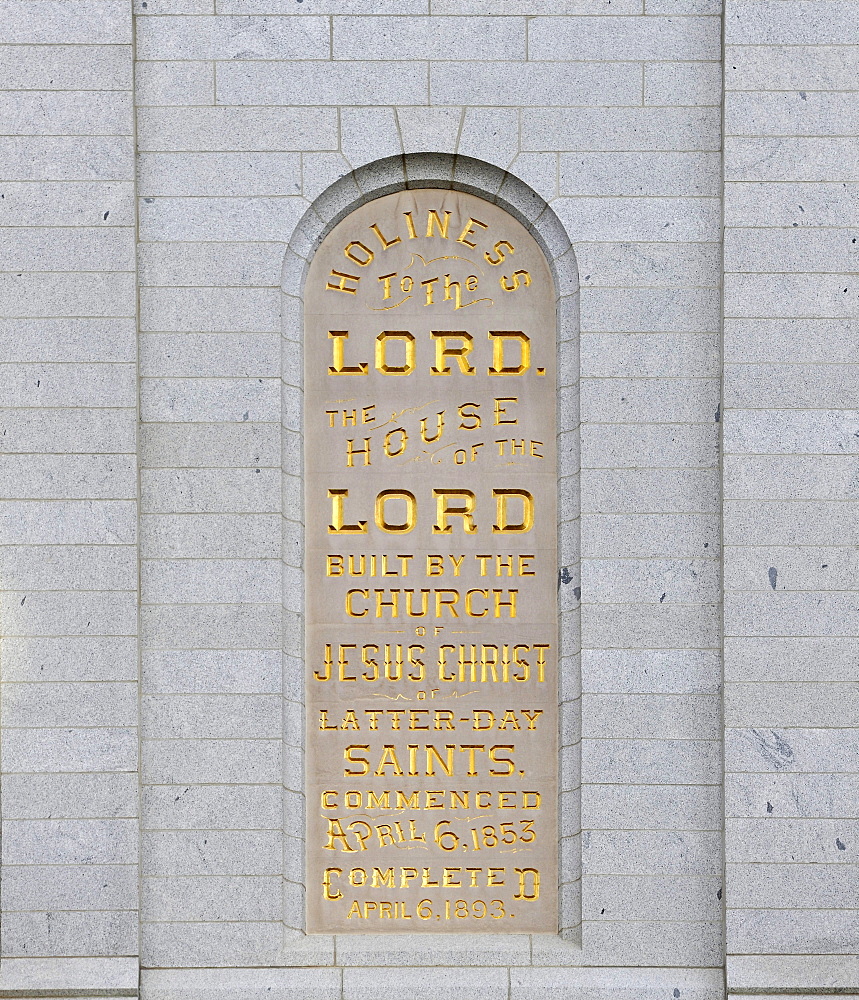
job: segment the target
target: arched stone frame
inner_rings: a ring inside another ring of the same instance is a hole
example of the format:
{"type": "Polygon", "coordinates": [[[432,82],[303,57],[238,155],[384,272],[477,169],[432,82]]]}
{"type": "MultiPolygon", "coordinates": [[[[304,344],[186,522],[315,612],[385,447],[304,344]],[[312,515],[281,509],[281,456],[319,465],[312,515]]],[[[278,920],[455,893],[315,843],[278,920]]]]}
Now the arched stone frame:
{"type": "MultiPolygon", "coordinates": [[[[512,173],[474,158],[438,153],[415,153],[374,161],[343,176],[318,196],[296,227],[290,239],[282,270],[283,573],[284,807],[284,965],[331,964],[335,955],[333,935],[304,935],[304,604],[303,575],[304,521],[302,436],[303,414],[303,287],[314,252],[334,226],[360,206],[390,193],[411,188],[442,188],[467,192],[502,207],[530,231],[546,256],[556,287],[558,371],[558,563],[560,760],[559,765],[559,935],[568,946],[580,944],[581,906],[580,740],[581,736],[580,626],[579,373],[579,295],[578,270],[571,241],[562,223],[545,200],[512,173]]],[[[439,950],[426,939],[391,935],[363,935],[337,936],[336,964],[436,965],[439,950]],[[385,960],[373,963],[371,955],[383,952],[385,960]]],[[[446,935],[439,935],[445,955],[461,954],[469,965],[521,964],[519,952],[537,961],[529,935],[446,935]]],[[[562,964],[578,964],[569,952],[562,964]]]]}

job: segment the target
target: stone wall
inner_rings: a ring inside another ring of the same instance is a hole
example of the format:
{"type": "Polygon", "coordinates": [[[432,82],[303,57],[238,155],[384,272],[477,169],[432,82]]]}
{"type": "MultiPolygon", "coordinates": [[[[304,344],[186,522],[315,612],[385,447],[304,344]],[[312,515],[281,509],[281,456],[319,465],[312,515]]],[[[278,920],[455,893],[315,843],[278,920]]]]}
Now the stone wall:
{"type": "MultiPolygon", "coordinates": [[[[2,968],[15,978],[16,961],[44,956],[131,956],[138,951],[138,799],[137,326],[135,242],[133,49],[131,10],[123,0],[8,1],[0,4],[0,173],[0,282],[0,397],[3,451],[0,520],[2,551],[2,788],[2,968]]],[[[98,966],[108,989],[122,979],[122,967],[98,966]]]]}
{"type": "Polygon", "coordinates": [[[855,260],[856,0],[726,0],[662,0],[134,0],[32,0],[0,0],[0,214],[2,442],[2,849],[0,995],[134,994],[140,965],[148,997],[263,995],[371,1000],[406,987],[410,997],[681,996],[721,996],[724,965],[733,992],[858,990],[856,921],[855,570],[855,260]],[[461,187],[507,207],[578,274],[580,302],[562,376],[579,390],[567,419],[581,474],[563,483],[564,557],[573,585],[560,595],[568,631],[581,619],[581,658],[565,674],[562,770],[564,940],[521,936],[431,942],[420,957],[391,937],[303,937],[302,775],[300,310],[302,277],[317,242],[347,210],[391,189],[421,185],[461,187]]]}
{"type": "Polygon", "coordinates": [[[855,845],[857,792],[856,537],[857,374],[855,346],[859,303],[855,156],[856,73],[859,4],[728,2],[725,19],[725,201],[724,408],[726,882],[729,987],[736,991],[857,987],[857,877],[855,845]]]}

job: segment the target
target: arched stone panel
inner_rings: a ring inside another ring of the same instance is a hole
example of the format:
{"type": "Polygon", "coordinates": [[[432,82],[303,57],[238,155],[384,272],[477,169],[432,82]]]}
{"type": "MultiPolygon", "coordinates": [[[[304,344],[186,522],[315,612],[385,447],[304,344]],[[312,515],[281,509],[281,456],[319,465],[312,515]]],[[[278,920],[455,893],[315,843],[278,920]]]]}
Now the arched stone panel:
{"type": "MultiPolygon", "coordinates": [[[[323,934],[301,939],[304,929],[304,753],[303,706],[304,594],[302,582],[304,539],[302,444],[303,408],[303,288],[307,270],[317,247],[337,224],[358,207],[387,194],[416,188],[438,188],[471,193],[504,209],[526,228],[544,252],[555,287],[557,322],[558,567],[559,677],[560,750],[559,755],[559,933],[569,942],[576,942],[582,913],[579,892],[581,860],[579,820],[580,746],[579,601],[578,280],[575,258],[566,231],[546,202],[513,175],[477,160],[440,154],[412,154],[370,164],[342,178],[318,198],[293,233],[283,267],[284,491],[284,602],[285,780],[286,883],[284,917],[287,934],[286,963],[321,946],[323,934]]],[[[394,944],[397,965],[423,964],[414,946],[394,944]]],[[[448,939],[456,952],[473,947],[474,936],[458,934],[448,939]]],[[[508,948],[526,935],[505,935],[508,948]]],[[[338,935],[338,961],[347,954],[338,935]]],[[[366,945],[355,945],[357,955],[365,955],[366,945]]]]}

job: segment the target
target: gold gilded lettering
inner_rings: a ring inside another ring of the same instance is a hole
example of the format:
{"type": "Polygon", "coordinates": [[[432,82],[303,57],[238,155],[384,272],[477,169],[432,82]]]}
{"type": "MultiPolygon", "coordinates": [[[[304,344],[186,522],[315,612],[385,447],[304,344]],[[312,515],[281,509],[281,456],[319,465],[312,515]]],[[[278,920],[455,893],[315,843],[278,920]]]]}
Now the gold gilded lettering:
{"type": "Polygon", "coordinates": [[[518,397],[499,397],[494,400],[494,426],[506,424],[518,424],[518,418],[507,418],[507,408],[500,404],[510,403],[514,403],[518,404],[518,397]]]}
{"type": "MultiPolygon", "coordinates": [[[[362,662],[365,666],[370,668],[370,674],[365,669],[363,676],[366,681],[375,681],[379,675],[379,666],[378,662],[374,657],[378,655],[379,651],[379,647],[374,644],[369,644],[362,647],[362,662]],[[369,655],[372,651],[373,656],[369,655]]],[[[376,725],[371,723],[371,729],[377,728],[376,725]]]]}
{"type": "Polygon", "coordinates": [[[447,607],[452,617],[456,618],[460,617],[456,609],[460,596],[458,591],[454,589],[436,589],[435,594],[436,601],[435,608],[435,617],[439,618],[443,617],[443,609],[447,607]]]}
{"type": "Polygon", "coordinates": [[[347,591],[345,599],[345,606],[346,614],[351,618],[362,618],[367,616],[368,611],[365,607],[363,610],[356,610],[353,603],[353,598],[357,596],[365,599],[369,599],[369,590],[351,589],[347,591]]]}
{"type": "Polygon", "coordinates": [[[373,261],[375,254],[366,245],[356,240],[349,243],[344,250],[344,255],[350,260],[362,266],[367,266],[373,261]],[[356,253],[356,247],[359,252],[356,253]]]}
{"type": "Polygon", "coordinates": [[[454,772],[453,755],[455,749],[455,745],[444,745],[448,756],[444,759],[434,745],[429,744],[425,746],[426,754],[426,775],[435,775],[435,762],[438,762],[445,774],[452,776],[454,772]]]}
{"type": "Polygon", "coordinates": [[[475,596],[478,596],[488,600],[489,594],[487,590],[473,589],[466,592],[465,599],[465,611],[467,616],[475,618],[480,618],[485,617],[488,613],[488,608],[479,611],[474,609],[472,602],[475,596]]]}
{"type": "Polygon", "coordinates": [[[444,867],[442,874],[442,885],[446,887],[461,887],[461,882],[459,879],[462,869],[457,867],[453,868],[444,867]]]}
{"type": "Polygon", "coordinates": [[[363,456],[363,463],[365,467],[371,465],[371,438],[363,438],[364,447],[355,447],[355,439],[347,439],[347,467],[351,468],[354,467],[354,460],[356,456],[363,456]]]}
{"type": "Polygon", "coordinates": [[[502,263],[508,253],[511,255],[515,252],[514,246],[507,240],[502,240],[495,243],[492,251],[486,251],[483,256],[490,265],[496,266],[502,263]]]}
{"type": "Polygon", "coordinates": [[[417,238],[417,232],[416,232],[411,212],[404,212],[403,214],[405,219],[407,228],[409,233],[409,238],[413,239],[417,238]]]}
{"type": "Polygon", "coordinates": [[[436,414],[436,428],[435,435],[431,437],[427,435],[428,425],[428,418],[421,418],[420,425],[421,438],[424,443],[432,443],[440,439],[442,435],[444,426],[444,410],[436,414]]]}
{"type": "Polygon", "coordinates": [[[438,228],[440,238],[448,239],[448,230],[451,212],[445,210],[443,223],[437,210],[429,210],[428,213],[426,235],[427,239],[433,237],[435,228],[438,228]]]}
{"type": "Polygon", "coordinates": [[[375,505],[375,523],[380,530],[393,534],[404,534],[412,531],[417,522],[417,500],[411,492],[404,490],[387,490],[379,493],[376,498],[375,505]],[[386,512],[386,504],[392,500],[405,502],[405,519],[400,522],[389,521],[386,512]]]}
{"type": "Polygon", "coordinates": [[[324,645],[324,671],[320,674],[318,669],[314,671],[314,679],[321,681],[326,681],[330,679],[333,664],[332,655],[332,646],[329,642],[324,645]]]}
{"type": "Polygon", "coordinates": [[[391,279],[397,277],[396,271],[389,274],[379,276],[377,280],[383,283],[383,299],[391,299],[391,279]]]}
{"type": "Polygon", "coordinates": [[[467,774],[470,776],[476,776],[478,772],[475,767],[475,751],[485,752],[485,745],[471,745],[465,744],[459,747],[460,752],[469,752],[467,774]]]}
{"type": "Polygon", "coordinates": [[[425,305],[432,305],[434,301],[434,285],[440,280],[438,276],[421,281],[421,286],[425,288],[425,305]]]}
{"type": "Polygon", "coordinates": [[[393,866],[383,872],[381,869],[373,867],[372,874],[371,884],[374,889],[383,886],[395,888],[395,875],[393,866]]]}
{"type": "Polygon", "coordinates": [[[435,364],[430,370],[431,374],[438,376],[449,375],[451,371],[447,363],[448,359],[456,358],[461,373],[467,375],[475,375],[475,368],[469,363],[468,356],[473,348],[473,337],[466,332],[431,331],[431,336],[436,345],[435,356],[435,364]],[[461,347],[448,347],[448,340],[461,340],[461,347]]]}
{"type": "Polygon", "coordinates": [[[415,338],[409,331],[383,331],[376,337],[375,356],[375,366],[377,370],[387,375],[410,375],[415,369],[415,338]],[[389,341],[399,341],[405,345],[405,355],[403,365],[389,365],[387,359],[387,346],[389,341]]]}
{"type": "Polygon", "coordinates": [[[476,496],[471,490],[463,489],[451,489],[447,490],[433,489],[433,494],[436,499],[437,507],[436,521],[432,529],[432,534],[452,534],[452,528],[447,519],[454,516],[462,518],[462,527],[465,534],[473,534],[477,532],[477,527],[473,515],[476,503],[476,496]],[[458,506],[451,502],[456,500],[462,501],[458,506]]]}
{"type": "Polygon", "coordinates": [[[337,890],[332,893],[331,880],[334,875],[338,876],[342,875],[342,869],[338,868],[326,868],[323,877],[323,897],[327,900],[337,900],[342,898],[342,893],[337,890]]]}
{"type": "Polygon", "coordinates": [[[387,240],[383,234],[378,224],[372,223],[369,228],[375,233],[381,244],[384,251],[401,242],[401,237],[397,236],[391,240],[387,240]]]}
{"type": "Polygon", "coordinates": [[[532,711],[523,709],[522,713],[528,721],[528,730],[532,730],[536,729],[536,723],[538,718],[543,714],[543,710],[538,710],[532,711]]]}
{"type": "Polygon", "coordinates": [[[307,808],[308,932],[504,931],[520,934],[551,930],[556,921],[556,780],[547,753],[555,747],[556,688],[555,371],[551,351],[555,314],[550,275],[538,247],[518,222],[464,192],[414,190],[361,208],[353,219],[338,223],[311,267],[305,316],[304,354],[307,565],[307,808]],[[366,854],[336,866],[333,854],[366,854]],[[513,852],[518,869],[503,867],[513,852]],[[353,297],[330,299],[327,289],[353,297]]]}
{"type": "Polygon", "coordinates": [[[353,764],[360,765],[361,770],[344,769],[344,776],[354,775],[361,776],[368,774],[370,770],[370,765],[368,760],[362,757],[356,755],[356,751],[364,751],[368,753],[370,749],[369,745],[349,745],[344,750],[344,757],[348,763],[353,764]]]}
{"type": "Polygon", "coordinates": [[[399,763],[394,745],[384,745],[383,751],[376,771],[374,772],[376,776],[385,776],[385,768],[389,767],[393,768],[393,773],[398,776],[403,776],[403,772],[399,763]]]}
{"type": "Polygon", "coordinates": [[[469,218],[457,241],[471,248],[476,248],[476,243],[469,241],[467,237],[475,234],[475,227],[479,227],[483,229],[489,229],[488,225],[473,218],[469,218]]]}
{"type": "Polygon", "coordinates": [[[433,554],[426,555],[426,576],[440,576],[444,574],[444,564],[443,555],[433,554]]]}
{"type": "Polygon", "coordinates": [[[460,429],[469,430],[475,430],[481,427],[482,422],[478,412],[480,403],[464,403],[459,405],[458,410],[458,414],[461,420],[459,425],[460,429]],[[467,424],[466,421],[472,421],[467,424]]]}
{"type": "Polygon", "coordinates": [[[509,751],[511,754],[516,748],[511,745],[498,745],[490,748],[489,753],[489,758],[493,763],[506,766],[504,770],[489,767],[489,773],[494,776],[507,776],[512,775],[515,771],[515,765],[513,761],[506,757],[500,756],[499,751],[509,751]]]}
{"type": "Polygon", "coordinates": [[[345,342],[349,336],[348,331],[329,331],[328,336],[332,341],[332,364],[328,369],[328,373],[332,375],[366,375],[368,370],[367,362],[349,366],[345,365],[345,342]]]}
{"type": "Polygon", "coordinates": [[[420,724],[419,717],[429,715],[429,710],[409,710],[409,730],[429,730],[430,728],[429,721],[427,720],[426,724],[420,724]]]}
{"type": "Polygon", "coordinates": [[[493,489],[492,493],[496,500],[496,521],[492,528],[492,534],[517,534],[530,532],[534,525],[534,502],[532,494],[526,490],[516,489],[493,489]],[[522,518],[517,522],[511,522],[508,517],[508,501],[515,498],[522,502],[522,518]]]}
{"type": "Polygon", "coordinates": [[[408,434],[404,428],[400,427],[388,432],[385,436],[383,443],[383,448],[384,452],[387,457],[396,457],[400,455],[405,451],[408,441],[408,434]],[[399,441],[395,445],[394,440],[394,435],[399,435],[399,441]]]}
{"type": "Polygon", "coordinates": [[[319,730],[324,731],[337,731],[338,727],[336,726],[330,726],[328,723],[327,714],[328,714],[326,710],[320,710],[319,730]]]}
{"type": "MultiPolygon", "coordinates": [[[[400,590],[396,589],[390,590],[391,600],[384,600],[385,589],[375,589],[376,601],[376,610],[375,617],[379,618],[383,617],[384,609],[390,609],[392,619],[399,617],[399,598],[400,590]]],[[[398,671],[396,679],[399,679],[400,671],[398,671]]]]}
{"type": "Polygon", "coordinates": [[[328,489],[328,496],[332,502],[332,511],[331,522],[328,526],[328,534],[362,534],[367,532],[367,521],[359,521],[353,524],[344,523],[344,500],[349,496],[348,489],[328,489]]]}
{"type": "Polygon", "coordinates": [[[329,281],[325,287],[329,290],[339,291],[355,295],[357,291],[357,286],[360,281],[360,276],[337,271],[332,269],[330,277],[335,277],[340,279],[334,283],[329,281]],[[356,287],[354,288],[347,286],[349,281],[355,282],[356,287]]]}
{"type": "Polygon", "coordinates": [[[513,899],[535,900],[539,898],[540,886],[540,875],[538,870],[534,868],[514,868],[514,870],[519,876],[519,891],[514,895],[513,899]],[[530,880],[530,891],[526,890],[526,885],[530,880]]]}
{"type": "Polygon", "coordinates": [[[530,338],[524,333],[520,331],[488,331],[488,337],[492,343],[493,351],[493,365],[488,370],[488,374],[492,376],[509,376],[525,374],[530,367],[530,338]],[[509,342],[518,342],[520,353],[519,363],[515,365],[505,364],[505,345],[509,342]]]}
{"type": "Polygon", "coordinates": [[[328,825],[328,832],[327,830],[328,841],[323,848],[334,851],[339,850],[345,852],[354,852],[357,850],[349,845],[346,832],[343,829],[341,821],[337,818],[327,819],[328,825]]]}
{"type": "Polygon", "coordinates": [[[526,287],[531,284],[531,280],[529,272],[525,270],[517,270],[511,277],[503,276],[498,280],[503,291],[509,292],[514,291],[522,285],[526,287]]]}
{"type": "Polygon", "coordinates": [[[425,866],[422,870],[422,874],[421,887],[439,887],[439,881],[432,881],[430,878],[430,873],[431,869],[425,866]]]}

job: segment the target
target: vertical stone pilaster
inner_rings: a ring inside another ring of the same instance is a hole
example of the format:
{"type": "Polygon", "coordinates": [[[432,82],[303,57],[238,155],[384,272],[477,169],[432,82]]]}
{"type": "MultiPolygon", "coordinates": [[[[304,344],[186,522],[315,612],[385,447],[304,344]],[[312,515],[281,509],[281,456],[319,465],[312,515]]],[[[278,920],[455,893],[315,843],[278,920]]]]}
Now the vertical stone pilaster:
{"type": "Polygon", "coordinates": [[[856,987],[857,915],[855,894],[847,888],[856,855],[852,839],[857,791],[855,739],[857,708],[855,677],[857,505],[854,488],[857,446],[855,329],[859,306],[855,270],[856,183],[855,137],[856,79],[848,68],[859,34],[859,7],[850,1],[820,4],[728,0],[725,15],[725,225],[724,514],[727,933],[728,990],[736,993],[845,991],[856,987]]]}
{"type": "Polygon", "coordinates": [[[130,0],[56,3],[45,0],[7,0],[0,16],[0,79],[2,190],[0,202],[0,414],[4,459],[0,482],[2,656],[2,965],[0,990],[35,996],[44,990],[136,993],[138,940],[137,615],[136,313],[132,17],[130,0]]]}

